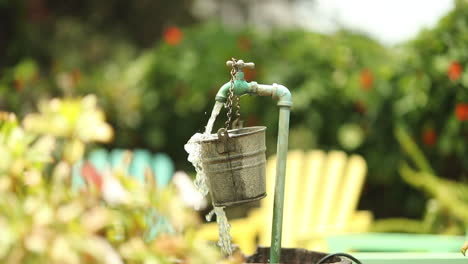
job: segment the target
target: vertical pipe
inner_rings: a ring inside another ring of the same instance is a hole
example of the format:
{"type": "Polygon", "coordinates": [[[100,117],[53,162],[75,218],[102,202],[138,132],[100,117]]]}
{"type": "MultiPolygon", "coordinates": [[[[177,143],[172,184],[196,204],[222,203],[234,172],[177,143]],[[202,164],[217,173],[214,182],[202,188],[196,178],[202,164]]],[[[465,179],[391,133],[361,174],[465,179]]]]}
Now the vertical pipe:
{"type": "Polygon", "coordinates": [[[285,181],[286,165],[288,146],[289,123],[290,115],[290,106],[280,106],[279,113],[278,141],[277,144],[277,156],[276,175],[273,211],[271,246],[270,249],[270,263],[279,263],[280,259],[281,251],[282,225],[283,217],[284,191],[285,181]]]}

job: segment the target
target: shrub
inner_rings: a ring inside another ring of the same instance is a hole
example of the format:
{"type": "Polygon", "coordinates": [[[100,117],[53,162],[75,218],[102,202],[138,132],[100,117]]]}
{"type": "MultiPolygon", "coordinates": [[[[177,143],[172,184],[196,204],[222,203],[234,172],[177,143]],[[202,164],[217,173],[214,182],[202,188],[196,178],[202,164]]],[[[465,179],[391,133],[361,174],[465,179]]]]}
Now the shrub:
{"type": "MultiPolygon", "coordinates": [[[[172,185],[166,189],[156,191],[155,186],[139,184],[127,176],[124,168],[99,173],[90,165],[84,165],[82,173],[87,183],[87,188],[79,190],[71,190],[71,176],[72,164],[79,160],[87,143],[95,141],[107,141],[111,139],[111,128],[105,121],[102,111],[96,106],[96,97],[87,96],[80,99],[53,100],[39,104],[40,113],[27,115],[21,125],[14,114],[2,112],[0,116],[0,184],[0,228],[2,232],[0,240],[0,261],[7,263],[101,263],[115,264],[122,263],[172,263],[176,261],[195,263],[211,263],[222,261],[222,257],[216,248],[194,239],[190,228],[196,226],[197,216],[182,204],[172,185]],[[167,217],[176,231],[175,234],[161,234],[153,241],[147,242],[142,239],[152,222],[147,219],[149,210],[155,210],[159,213],[152,218],[167,217]]],[[[237,255],[238,259],[232,258],[224,263],[240,263],[241,259],[237,255]]]]}

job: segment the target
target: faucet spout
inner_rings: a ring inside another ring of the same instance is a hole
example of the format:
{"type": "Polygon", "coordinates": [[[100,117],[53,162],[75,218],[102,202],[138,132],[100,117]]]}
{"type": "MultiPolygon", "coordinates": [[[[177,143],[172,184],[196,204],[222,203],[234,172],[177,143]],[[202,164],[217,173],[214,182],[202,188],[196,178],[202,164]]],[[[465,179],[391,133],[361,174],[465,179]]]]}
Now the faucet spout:
{"type": "MultiPolygon", "coordinates": [[[[243,78],[243,72],[239,72],[237,73],[236,74],[236,78],[234,81],[234,95],[241,96],[250,93],[250,84],[246,81],[243,78]]],[[[215,100],[219,102],[225,103],[229,95],[229,91],[231,86],[231,82],[228,82],[221,86],[221,87],[216,95],[215,100]]]]}
{"type": "Polygon", "coordinates": [[[218,91],[215,97],[215,100],[222,103],[225,103],[228,97],[228,95],[231,84],[232,83],[228,82],[221,86],[221,87],[218,91]]]}

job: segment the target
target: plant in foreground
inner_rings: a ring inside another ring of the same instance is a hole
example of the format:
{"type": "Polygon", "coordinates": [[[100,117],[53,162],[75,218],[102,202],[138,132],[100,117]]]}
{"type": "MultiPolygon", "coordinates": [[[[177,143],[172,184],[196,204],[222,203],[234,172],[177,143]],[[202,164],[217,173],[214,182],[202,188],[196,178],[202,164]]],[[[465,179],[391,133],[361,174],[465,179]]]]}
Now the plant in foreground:
{"type": "Polygon", "coordinates": [[[192,229],[197,224],[195,213],[184,206],[172,185],[162,190],[157,190],[151,184],[143,185],[131,179],[123,169],[110,170],[104,173],[98,173],[89,163],[81,169],[88,187],[76,190],[71,189],[71,174],[74,163],[82,158],[87,142],[106,142],[112,139],[112,129],[105,121],[104,114],[97,106],[95,96],[87,96],[80,99],[55,99],[39,104],[39,113],[27,115],[21,124],[12,113],[0,113],[0,208],[0,262],[5,263],[106,263],[110,264],[135,263],[241,263],[242,259],[241,255],[224,260],[217,248],[195,238],[192,229]],[[156,218],[164,216],[171,224],[174,232],[170,234],[161,234],[152,241],[144,241],[145,234],[153,221],[148,221],[148,214],[151,210],[158,213],[151,217],[156,218]]]}

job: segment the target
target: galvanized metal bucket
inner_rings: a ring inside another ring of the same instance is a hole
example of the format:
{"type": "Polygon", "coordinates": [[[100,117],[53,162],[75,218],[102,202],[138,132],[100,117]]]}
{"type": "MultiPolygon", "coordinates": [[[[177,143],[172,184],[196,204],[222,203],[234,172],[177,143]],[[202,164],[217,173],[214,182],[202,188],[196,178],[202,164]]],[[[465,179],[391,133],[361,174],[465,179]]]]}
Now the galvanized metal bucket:
{"type": "Polygon", "coordinates": [[[200,142],[202,147],[202,161],[213,203],[215,206],[222,207],[258,200],[266,197],[265,174],[265,165],[266,161],[265,154],[265,133],[266,127],[260,126],[255,127],[248,127],[226,131],[225,129],[220,129],[216,137],[200,142]]]}

